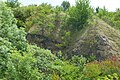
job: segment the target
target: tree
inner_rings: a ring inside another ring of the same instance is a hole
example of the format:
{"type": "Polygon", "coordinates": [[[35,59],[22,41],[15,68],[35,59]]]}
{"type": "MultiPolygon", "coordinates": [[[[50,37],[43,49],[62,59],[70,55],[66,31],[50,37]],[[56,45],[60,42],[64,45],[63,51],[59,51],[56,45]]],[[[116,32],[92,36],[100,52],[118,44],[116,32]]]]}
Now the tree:
{"type": "Polygon", "coordinates": [[[99,13],[99,7],[96,8],[96,13],[99,13]]]}
{"type": "Polygon", "coordinates": [[[105,5],[103,8],[99,8],[99,12],[98,15],[101,19],[103,16],[107,16],[108,15],[108,11],[105,7],[105,5]]]}
{"type": "Polygon", "coordinates": [[[70,3],[67,1],[63,1],[61,5],[64,9],[65,12],[70,6],[70,3]]]}
{"type": "Polygon", "coordinates": [[[90,18],[92,9],[91,8],[89,4],[90,4],[89,0],[76,0],[76,4],[75,7],[71,7],[69,11],[70,18],[68,19],[69,29],[73,31],[77,31],[76,30],[78,31],[82,29],[85,24],[86,24],[88,19],[90,18]]]}
{"type": "Polygon", "coordinates": [[[18,0],[7,0],[6,5],[7,3],[8,8],[9,7],[15,8],[20,6],[20,2],[19,4],[18,0]]]}

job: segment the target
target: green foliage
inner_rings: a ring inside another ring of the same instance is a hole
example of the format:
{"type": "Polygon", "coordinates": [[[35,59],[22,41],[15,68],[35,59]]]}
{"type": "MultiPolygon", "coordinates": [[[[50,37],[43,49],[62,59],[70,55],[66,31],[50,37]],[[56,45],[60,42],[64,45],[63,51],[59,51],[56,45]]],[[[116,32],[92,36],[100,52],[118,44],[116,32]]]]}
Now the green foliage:
{"type": "Polygon", "coordinates": [[[83,69],[86,63],[87,63],[87,59],[85,57],[81,56],[82,57],[74,56],[73,55],[71,62],[76,65],[82,69],[83,69]]]}
{"type": "Polygon", "coordinates": [[[52,80],[60,80],[60,79],[59,75],[54,72],[53,71],[52,80]]]}
{"type": "Polygon", "coordinates": [[[48,80],[46,78],[49,74],[49,79],[51,80],[52,77],[52,80],[62,79],[63,80],[71,80],[75,79],[76,80],[80,77],[81,73],[78,67],[75,66],[71,64],[70,66],[70,63],[68,61],[64,62],[58,59],[56,56],[52,55],[50,51],[48,50],[41,49],[35,46],[29,46],[29,50],[31,50],[28,52],[34,53],[34,55],[37,61],[36,60],[36,65],[38,69],[44,73],[45,77],[43,77],[44,80],[48,80]]]}
{"type": "MultiPolygon", "coordinates": [[[[24,11],[23,15],[27,17],[24,17],[24,22],[30,21],[28,20],[32,21],[33,24],[30,26],[32,27],[32,25],[36,24],[39,26],[42,26],[40,25],[44,26],[44,24],[43,23],[47,20],[45,19],[49,17],[46,15],[50,14],[51,11],[52,13],[51,6],[51,5],[46,4],[42,4],[38,6],[34,5],[30,5],[26,7],[22,7],[20,8],[24,10],[24,11]],[[27,12],[27,13],[26,14],[26,12],[27,12]],[[25,21],[25,20],[26,20],[27,21],[25,21]],[[40,20],[40,21],[39,22],[39,20],[40,20]]],[[[47,23],[46,26],[48,26],[47,23]]],[[[16,15],[17,15],[17,14],[16,13],[16,15]]],[[[23,19],[22,18],[22,20],[23,20],[23,19]]],[[[49,22],[49,21],[48,20],[48,22],[49,22]]]]}
{"type": "Polygon", "coordinates": [[[70,6],[70,3],[67,1],[63,1],[61,5],[64,9],[65,12],[70,6]]]}
{"type": "Polygon", "coordinates": [[[108,75],[103,77],[98,78],[97,80],[119,80],[118,74],[114,73],[112,75],[108,75]]]}
{"type": "Polygon", "coordinates": [[[27,45],[28,46],[26,42],[25,35],[26,34],[23,29],[18,29],[16,25],[16,20],[13,15],[11,11],[8,7],[6,7],[4,3],[0,3],[1,7],[0,5],[0,25],[1,23],[0,28],[0,72],[1,76],[0,74],[0,79],[11,80],[27,80],[25,79],[30,80],[34,80],[32,79],[38,80],[40,76],[40,74],[38,72],[37,68],[34,68],[33,66],[35,62],[35,59],[30,52],[29,54],[26,53],[27,49],[27,45]]]}
{"type": "Polygon", "coordinates": [[[6,4],[7,4],[8,7],[15,8],[20,6],[20,2],[19,4],[18,0],[7,0],[6,4]]]}
{"type": "MultiPolygon", "coordinates": [[[[34,14],[37,9],[38,8],[34,5],[29,5],[31,6],[26,6],[15,8],[13,9],[13,13],[16,19],[18,20],[17,25],[19,27],[26,27],[27,26],[29,30],[29,27],[31,27],[32,24],[30,24],[30,26],[26,24],[25,23],[27,18],[29,17],[33,14],[34,14]]],[[[27,30],[27,29],[26,28],[26,30],[27,30]]]]}
{"type": "Polygon", "coordinates": [[[53,19],[48,15],[52,13],[51,5],[46,4],[42,4],[38,6],[34,5],[24,6],[19,8],[13,9],[14,14],[18,21],[17,25],[19,26],[17,27],[25,27],[26,32],[35,33],[33,34],[40,33],[42,35],[50,34],[51,30],[54,26],[52,23],[53,19]],[[33,27],[36,29],[31,28],[33,27]]]}
{"type": "Polygon", "coordinates": [[[94,64],[90,64],[88,63],[85,67],[83,71],[83,75],[82,79],[84,80],[84,79],[86,80],[90,80],[95,79],[99,76],[101,72],[99,68],[99,65],[97,64],[92,63],[94,64]]]}
{"type": "Polygon", "coordinates": [[[47,70],[50,65],[51,67],[51,61],[53,61],[57,59],[57,57],[51,54],[52,53],[48,50],[38,48],[40,47],[33,46],[29,46],[29,50],[28,48],[29,52],[33,53],[37,61],[36,63],[38,68],[39,69],[43,70],[47,70]]]}
{"type": "Polygon", "coordinates": [[[58,60],[54,61],[52,65],[52,69],[57,72],[58,75],[61,75],[59,77],[63,80],[74,80],[72,79],[76,80],[80,78],[81,74],[81,72],[78,67],[75,66],[71,64],[71,65],[67,62],[59,61],[61,60],[58,60]]]}
{"type": "Polygon", "coordinates": [[[34,68],[33,66],[35,62],[35,58],[32,57],[32,54],[28,53],[30,54],[25,53],[23,54],[24,56],[21,55],[20,52],[19,52],[15,50],[10,52],[13,54],[10,55],[10,59],[7,64],[7,71],[5,72],[5,76],[4,76],[6,79],[13,80],[13,79],[18,80],[24,79],[25,80],[31,80],[36,79],[34,80],[39,80],[40,76],[40,74],[38,72],[37,68],[34,68]]]}
{"type": "Polygon", "coordinates": [[[102,80],[106,80],[106,78],[108,78],[108,79],[109,80],[114,80],[112,79],[111,79],[112,77],[113,79],[113,74],[116,73],[114,76],[117,80],[118,79],[120,75],[119,76],[120,72],[120,68],[119,65],[120,65],[119,61],[110,60],[106,60],[104,61],[99,62],[97,61],[91,62],[86,65],[83,71],[83,75],[84,74],[82,78],[82,79],[86,79],[90,80],[95,79],[102,80]],[[105,76],[108,75],[110,76],[107,77],[105,76]],[[110,77],[111,74],[111,77],[110,79],[109,77],[110,77]],[[116,75],[117,74],[119,75],[116,75]]]}
{"type": "Polygon", "coordinates": [[[76,0],[76,6],[71,8],[70,7],[69,13],[70,17],[68,21],[69,27],[70,25],[70,30],[74,31],[78,30],[78,31],[82,29],[85,24],[86,24],[88,19],[90,18],[91,14],[91,8],[89,4],[90,4],[89,1],[90,0],[76,0]]]}
{"type": "Polygon", "coordinates": [[[100,9],[98,15],[97,13],[98,17],[99,17],[105,21],[106,22],[113,27],[117,29],[120,29],[120,20],[119,22],[120,18],[120,10],[119,9],[115,12],[108,12],[106,8],[105,7],[102,9],[100,9]]]}
{"type": "Polygon", "coordinates": [[[64,36],[61,36],[62,43],[58,44],[55,45],[62,48],[62,49],[66,49],[70,44],[71,36],[70,31],[66,32],[65,31],[64,36]]]}
{"type": "Polygon", "coordinates": [[[4,5],[4,3],[0,3],[1,7],[0,5],[0,17],[1,15],[0,22],[0,36],[3,38],[7,38],[9,42],[10,41],[12,44],[12,46],[14,46],[19,50],[26,50],[26,44],[27,46],[25,36],[26,34],[23,29],[18,29],[16,25],[16,20],[13,15],[11,10],[4,5]]]}
{"type": "Polygon", "coordinates": [[[106,8],[105,9],[105,5],[103,9],[99,9],[99,14],[97,15],[101,18],[104,14],[104,16],[107,15],[107,11],[108,12],[106,8]]]}
{"type": "Polygon", "coordinates": [[[10,53],[9,52],[12,47],[11,45],[12,45],[10,42],[5,39],[4,39],[0,37],[0,72],[1,76],[0,74],[0,79],[4,76],[7,68],[6,64],[8,63],[10,57],[10,53]]]}

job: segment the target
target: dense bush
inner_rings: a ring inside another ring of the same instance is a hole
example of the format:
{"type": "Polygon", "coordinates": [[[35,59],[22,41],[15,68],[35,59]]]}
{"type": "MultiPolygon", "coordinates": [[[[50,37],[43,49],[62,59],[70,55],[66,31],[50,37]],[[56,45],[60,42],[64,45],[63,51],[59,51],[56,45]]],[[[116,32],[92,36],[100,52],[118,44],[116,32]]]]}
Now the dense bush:
{"type": "Polygon", "coordinates": [[[14,18],[14,14],[13,16],[11,9],[10,11],[10,8],[6,7],[4,3],[0,3],[1,7],[0,5],[0,36],[3,38],[9,39],[7,40],[12,43],[12,46],[14,46],[19,50],[26,50],[26,45],[27,45],[25,37],[26,34],[23,29],[18,29],[16,25],[16,19],[14,18]]]}
{"type": "MultiPolygon", "coordinates": [[[[55,80],[59,79],[66,80],[71,80],[75,79],[75,80],[79,79],[82,73],[81,72],[82,68],[77,66],[74,64],[69,64],[71,63],[67,61],[63,61],[57,58],[56,56],[52,55],[50,51],[48,50],[41,49],[35,46],[30,46],[29,48],[30,52],[34,53],[34,55],[37,61],[36,60],[36,64],[35,64],[38,69],[44,73],[45,76],[46,74],[46,77],[49,75],[49,78],[52,78],[49,80],[55,79],[55,80]]],[[[82,63],[78,64],[82,66],[82,63]]],[[[43,77],[44,80],[47,79],[44,77],[43,77]]],[[[82,58],[81,59],[82,61],[82,58]]]]}
{"type": "Polygon", "coordinates": [[[119,73],[120,75],[120,62],[115,60],[117,60],[117,59],[115,56],[114,59],[107,60],[99,62],[100,61],[89,62],[91,63],[86,64],[86,65],[83,71],[84,77],[83,75],[83,80],[85,79],[89,80],[94,79],[96,80],[97,78],[101,77],[101,78],[108,75],[114,75],[112,74],[116,73],[118,78],[120,77],[119,73]]]}
{"type": "Polygon", "coordinates": [[[35,69],[32,65],[34,64],[35,60],[32,56],[32,54],[30,53],[28,54],[26,53],[27,49],[27,45],[28,45],[25,38],[25,34],[27,34],[23,31],[25,30],[19,29],[17,28],[16,24],[16,20],[13,15],[10,9],[11,8],[5,7],[7,6],[3,3],[0,3],[1,7],[0,5],[0,25],[1,23],[0,28],[0,72],[1,76],[0,74],[0,79],[14,80],[29,79],[30,79],[30,80],[39,78],[39,74],[36,67],[35,69]]]}
{"type": "Polygon", "coordinates": [[[102,77],[100,77],[96,80],[119,80],[119,78],[117,74],[115,73],[111,74],[113,75],[109,75],[102,77]]]}

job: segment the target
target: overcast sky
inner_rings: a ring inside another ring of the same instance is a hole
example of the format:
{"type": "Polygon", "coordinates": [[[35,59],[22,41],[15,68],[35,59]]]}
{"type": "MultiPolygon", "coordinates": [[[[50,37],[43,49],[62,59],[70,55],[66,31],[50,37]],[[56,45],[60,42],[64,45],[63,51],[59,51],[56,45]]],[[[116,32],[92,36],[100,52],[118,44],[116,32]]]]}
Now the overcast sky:
{"type": "MultiPolygon", "coordinates": [[[[117,9],[115,8],[120,8],[120,0],[90,0],[91,2],[91,6],[95,7],[99,7],[98,6],[102,8],[104,6],[110,11],[114,11],[117,9]]],[[[20,2],[24,5],[35,4],[40,4],[44,2],[44,3],[48,3],[54,5],[52,6],[61,5],[62,1],[64,1],[64,0],[17,0],[20,2]]],[[[71,4],[72,5],[73,5],[75,4],[75,0],[66,0],[65,1],[69,1],[71,4]]],[[[5,1],[6,0],[4,0],[4,1],[5,1]]]]}

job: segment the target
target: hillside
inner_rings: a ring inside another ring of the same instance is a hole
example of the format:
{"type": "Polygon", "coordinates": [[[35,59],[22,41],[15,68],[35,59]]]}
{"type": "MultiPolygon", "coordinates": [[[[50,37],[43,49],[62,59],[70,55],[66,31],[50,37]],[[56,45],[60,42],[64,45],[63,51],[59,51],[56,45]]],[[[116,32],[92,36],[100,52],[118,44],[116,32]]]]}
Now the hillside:
{"type": "MultiPolygon", "coordinates": [[[[91,27],[87,27],[80,35],[78,34],[77,38],[73,44],[73,45],[63,51],[65,53],[67,53],[67,56],[72,57],[70,56],[77,55],[92,56],[96,56],[97,59],[100,60],[104,59],[109,58],[114,55],[114,56],[116,55],[120,55],[120,34],[119,30],[115,29],[102,20],[96,17],[95,17],[92,23],[93,23],[91,27]]],[[[39,46],[43,47],[47,49],[49,49],[53,51],[59,51],[60,49],[56,46],[55,45],[60,42],[58,42],[47,37],[45,39],[44,35],[43,38],[41,35],[37,34],[28,34],[27,38],[30,43],[34,43],[38,45],[39,46]]]]}
{"type": "Polygon", "coordinates": [[[69,48],[67,53],[72,54],[80,55],[91,56],[95,55],[97,58],[98,59],[104,59],[110,57],[112,55],[120,55],[120,32],[112,27],[102,20],[98,18],[95,18],[94,21],[95,24],[91,27],[89,27],[83,32],[81,36],[79,36],[75,42],[75,43],[70,49],[69,48]]]}
{"type": "Polygon", "coordinates": [[[69,1],[65,1],[59,6],[52,6],[51,4],[43,3],[39,5],[33,5],[23,6],[16,0],[8,0],[5,2],[0,2],[0,80],[120,80],[120,23],[120,10],[113,12],[108,12],[105,8],[101,9],[97,8],[96,13],[90,5],[89,0],[76,0],[76,4],[73,6],[70,5],[69,1]]]}

